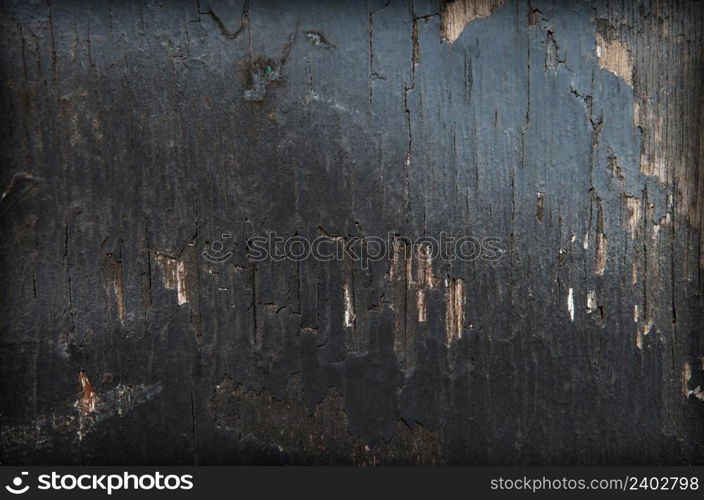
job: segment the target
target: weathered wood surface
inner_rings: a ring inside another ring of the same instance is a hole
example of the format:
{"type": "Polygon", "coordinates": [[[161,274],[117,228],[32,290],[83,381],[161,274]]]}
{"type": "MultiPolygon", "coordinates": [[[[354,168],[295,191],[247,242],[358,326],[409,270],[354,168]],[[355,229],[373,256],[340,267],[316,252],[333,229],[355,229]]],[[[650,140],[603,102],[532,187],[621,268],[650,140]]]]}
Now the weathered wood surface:
{"type": "Polygon", "coordinates": [[[139,1],[3,2],[0,17],[2,76],[2,185],[8,187],[0,221],[3,286],[0,298],[1,463],[142,463],[177,464],[326,463],[605,464],[704,463],[704,336],[702,330],[702,119],[704,7],[701,2],[427,2],[139,1]],[[249,261],[246,238],[271,232],[313,238],[323,233],[340,239],[393,233],[414,239],[442,233],[500,237],[501,259],[433,263],[428,271],[400,245],[391,261],[372,262],[367,270],[353,261],[249,261]],[[214,264],[200,255],[222,240],[233,258],[214,264]]]}

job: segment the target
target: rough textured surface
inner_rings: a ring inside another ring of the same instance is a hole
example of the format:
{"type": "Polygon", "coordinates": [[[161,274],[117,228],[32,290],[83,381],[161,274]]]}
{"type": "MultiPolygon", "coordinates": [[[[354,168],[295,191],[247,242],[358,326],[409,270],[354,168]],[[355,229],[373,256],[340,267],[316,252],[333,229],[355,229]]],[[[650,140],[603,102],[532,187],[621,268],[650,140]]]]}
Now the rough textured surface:
{"type": "Polygon", "coordinates": [[[703,200],[704,7],[701,2],[384,1],[356,2],[266,2],[229,0],[54,2],[3,2],[0,16],[2,183],[0,256],[3,279],[0,298],[0,461],[4,464],[191,464],[322,463],[607,464],[704,463],[703,200]],[[501,259],[448,262],[419,258],[399,239],[390,258],[362,268],[357,262],[248,260],[246,239],[269,231],[312,238],[324,234],[342,241],[361,235],[437,236],[441,233],[500,237],[501,259]],[[216,241],[233,254],[220,264],[202,258],[202,251],[217,251],[216,241]]]}

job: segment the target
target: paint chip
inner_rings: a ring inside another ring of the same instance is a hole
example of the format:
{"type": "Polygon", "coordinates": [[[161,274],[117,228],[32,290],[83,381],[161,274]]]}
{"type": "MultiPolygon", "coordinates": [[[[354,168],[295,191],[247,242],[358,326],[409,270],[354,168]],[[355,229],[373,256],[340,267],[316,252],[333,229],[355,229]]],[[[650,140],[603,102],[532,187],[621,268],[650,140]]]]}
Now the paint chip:
{"type": "Polygon", "coordinates": [[[640,221],[642,217],[641,212],[641,201],[639,198],[628,196],[625,197],[627,216],[627,224],[630,230],[631,237],[635,239],[636,232],[640,221]]]}
{"type": "Polygon", "coordinates": [[[651,320],[646,321],[648,322],[643,322],[637,330],[636,335],[636,346],[642,350],[643,346],[643,338],[649,334],[652,328],[653,324],[651,320]]]}
{"type": "Polygon", "coordinates": [[[115,296],[117,313],[121,323],[124,323],[125,311],[125,303],[123,286],[121,265],[120,262],[113,262],[113,288],[115,296]]]}
{"type": "Polygon", "coordinates": [[[436,280],[433,274],[432,263],[432,248],[428,245],[422,244],[417,246],[417,264],[418,272],[417,270],[418,285],[430,288],[434,288],[436,280]]]}
{"type": "Polygon", "coordinates": [[[587,295],[587,303],[586,307],[588,315],[589,314],[591,314],[596,311],[597,307],[596,292],[594,291],[589,291],[587,295]]]}
{"type": "Polygon", "coordinates": [[[450,43],[455,42],[462,32],[466,24],[476,19],[488,17],[499,6],[503,3],[503,0],[454,0],[446,3],[440,14],[441,18],[441,28],[443,38],[450,43]]]}
{"type": "Polygon", "coordinates": [[[177,298],[179,306],[188,302],[188,297],[186,289],[186,273],[184,261],[164,254],[157,254],[156,259],[158,264],[162,271],[163,275],[162,281],[165,288],[177,291],[177,298]]]}
{"type": "Polygon", "coordinates": [[[605,69],[620,77],[630,86],[632,86],[632,81],[633,65],[631,59],[631,53],[626,43],[619,40],[607,40],[597,33],[596,36],[596,53],[600,66],[605,69]]]}
{"type": "Polygon", "coordinates": [[[537,194],[536,209],[536,217],[539,223],[543,221],[544,211],[544,195],[542,192],[538,192],[537,194]]]}
{"type": "Polygon", "coordinates": [[[596,239],[596,252],[595,273],[602,276],[605,270],[607,257],[606,250],[606,245],[607,241],[605,236],[602,232],[598,232],[596,239]]]}
{"type": "Polygon", "coordinates": [[[354,326],[354,321],[356,316],[354,312],[354,304],[352,291],[349,283],[345,282],[343,286],[344,304],[344,327],[350,328],[354,326]]]}
{"type": "Polygon", "coordinates": [[[82,392],[77,404],[78,409],[82,415],[87,415],[96,411],[97,396],[94,391],[92,385],[84,371],[79,371],[79,381],[81,386],[82,392]]]}
{"type": "Polygon", "coordinates": [[[335,48],[335,44],[326,39],[326,37],[321,33],[314,31],[306,31],[305,34],[306,39],[313,45],[320,48],[326,49],[330,49],[335,48]]]}
{"type": "Polygon", "coordinates": [[[689,390],[689,382],[691,379],[691,367],[689,362],[685,361],[682,368],[681,380],[682,382],[682,394],[686,399],[689,395],[690,391],[689,390]]]}
{"type": "Polygon", "coordinates": [[[465,302],[464,289],[464,281],[461,279],[453,279],[445,281],[446,285],[445,297],[446,307],[446,344],[448,347],[461,338],[464,321],[464,306],[465,302]]]}
{"type": "Polygon", "coordinates": [[[637,283],[638,279],[638,275],[636,262],[634,261],[632,265],[631,272],[631,282],[634,286],[637,283]]]}
{"type": "Polygon", "coordinates": [[[418,322],[426,322],[426,312],[425,293],[425,289],[419,288],[416,293],[416,297],[418,314],[418,322]]]}

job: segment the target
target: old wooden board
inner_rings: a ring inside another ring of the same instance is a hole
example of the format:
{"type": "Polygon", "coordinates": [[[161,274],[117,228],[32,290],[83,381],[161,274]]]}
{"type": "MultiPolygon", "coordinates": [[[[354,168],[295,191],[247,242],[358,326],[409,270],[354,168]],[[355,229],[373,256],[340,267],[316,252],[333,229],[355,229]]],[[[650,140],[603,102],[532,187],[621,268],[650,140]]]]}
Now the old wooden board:
{"type": "Polygon", "coordinates": [[[0,20],[2,181],[0,323],[0,461],[4,464],[704,464],[704,351],[702,281],[704,19],[702,2],[399,1],[356,2],[199,0],[187,1],[2,2],[0,20]],[[325,241],[329,247],[362,241],[360,259],[350,251],[332,259],[288,256],[262,258],[248,241],[275,238],[325,241]],[[442,236],[480,247],[474,254],[426,256],[442,236]],[[373,237],[388,242],[384,258],[367,260],[373,237]]]}

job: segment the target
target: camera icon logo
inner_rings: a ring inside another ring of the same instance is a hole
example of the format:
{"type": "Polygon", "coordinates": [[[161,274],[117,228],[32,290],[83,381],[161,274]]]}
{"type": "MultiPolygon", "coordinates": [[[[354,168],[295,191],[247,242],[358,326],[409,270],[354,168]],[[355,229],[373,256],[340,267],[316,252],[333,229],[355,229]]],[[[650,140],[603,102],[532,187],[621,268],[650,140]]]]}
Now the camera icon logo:
{"type": "MultiPolygon", "coordinates": [[[[208,261],[215,263],[223,263],[229,260],[233,254],[231,250],[224,251],[224,245],[222,241],[216,240],[209,245],[209,248],[204,250],[201,254],[208,261]]],[[[231,233],[223,233],[221,237],[225,240],[233,238],[231,233]]]]}
{"type": "Polygon", "coordinates": [[[29,472],[23,471],[20,476],[16,476],[12,481],[12,485],[6,485],[5,487],[7,491],[13,494],[24,494],[29,490],[30,486],[26,485],[22,488],[23,480],[23,476],[27,476],[29,472]]]}

